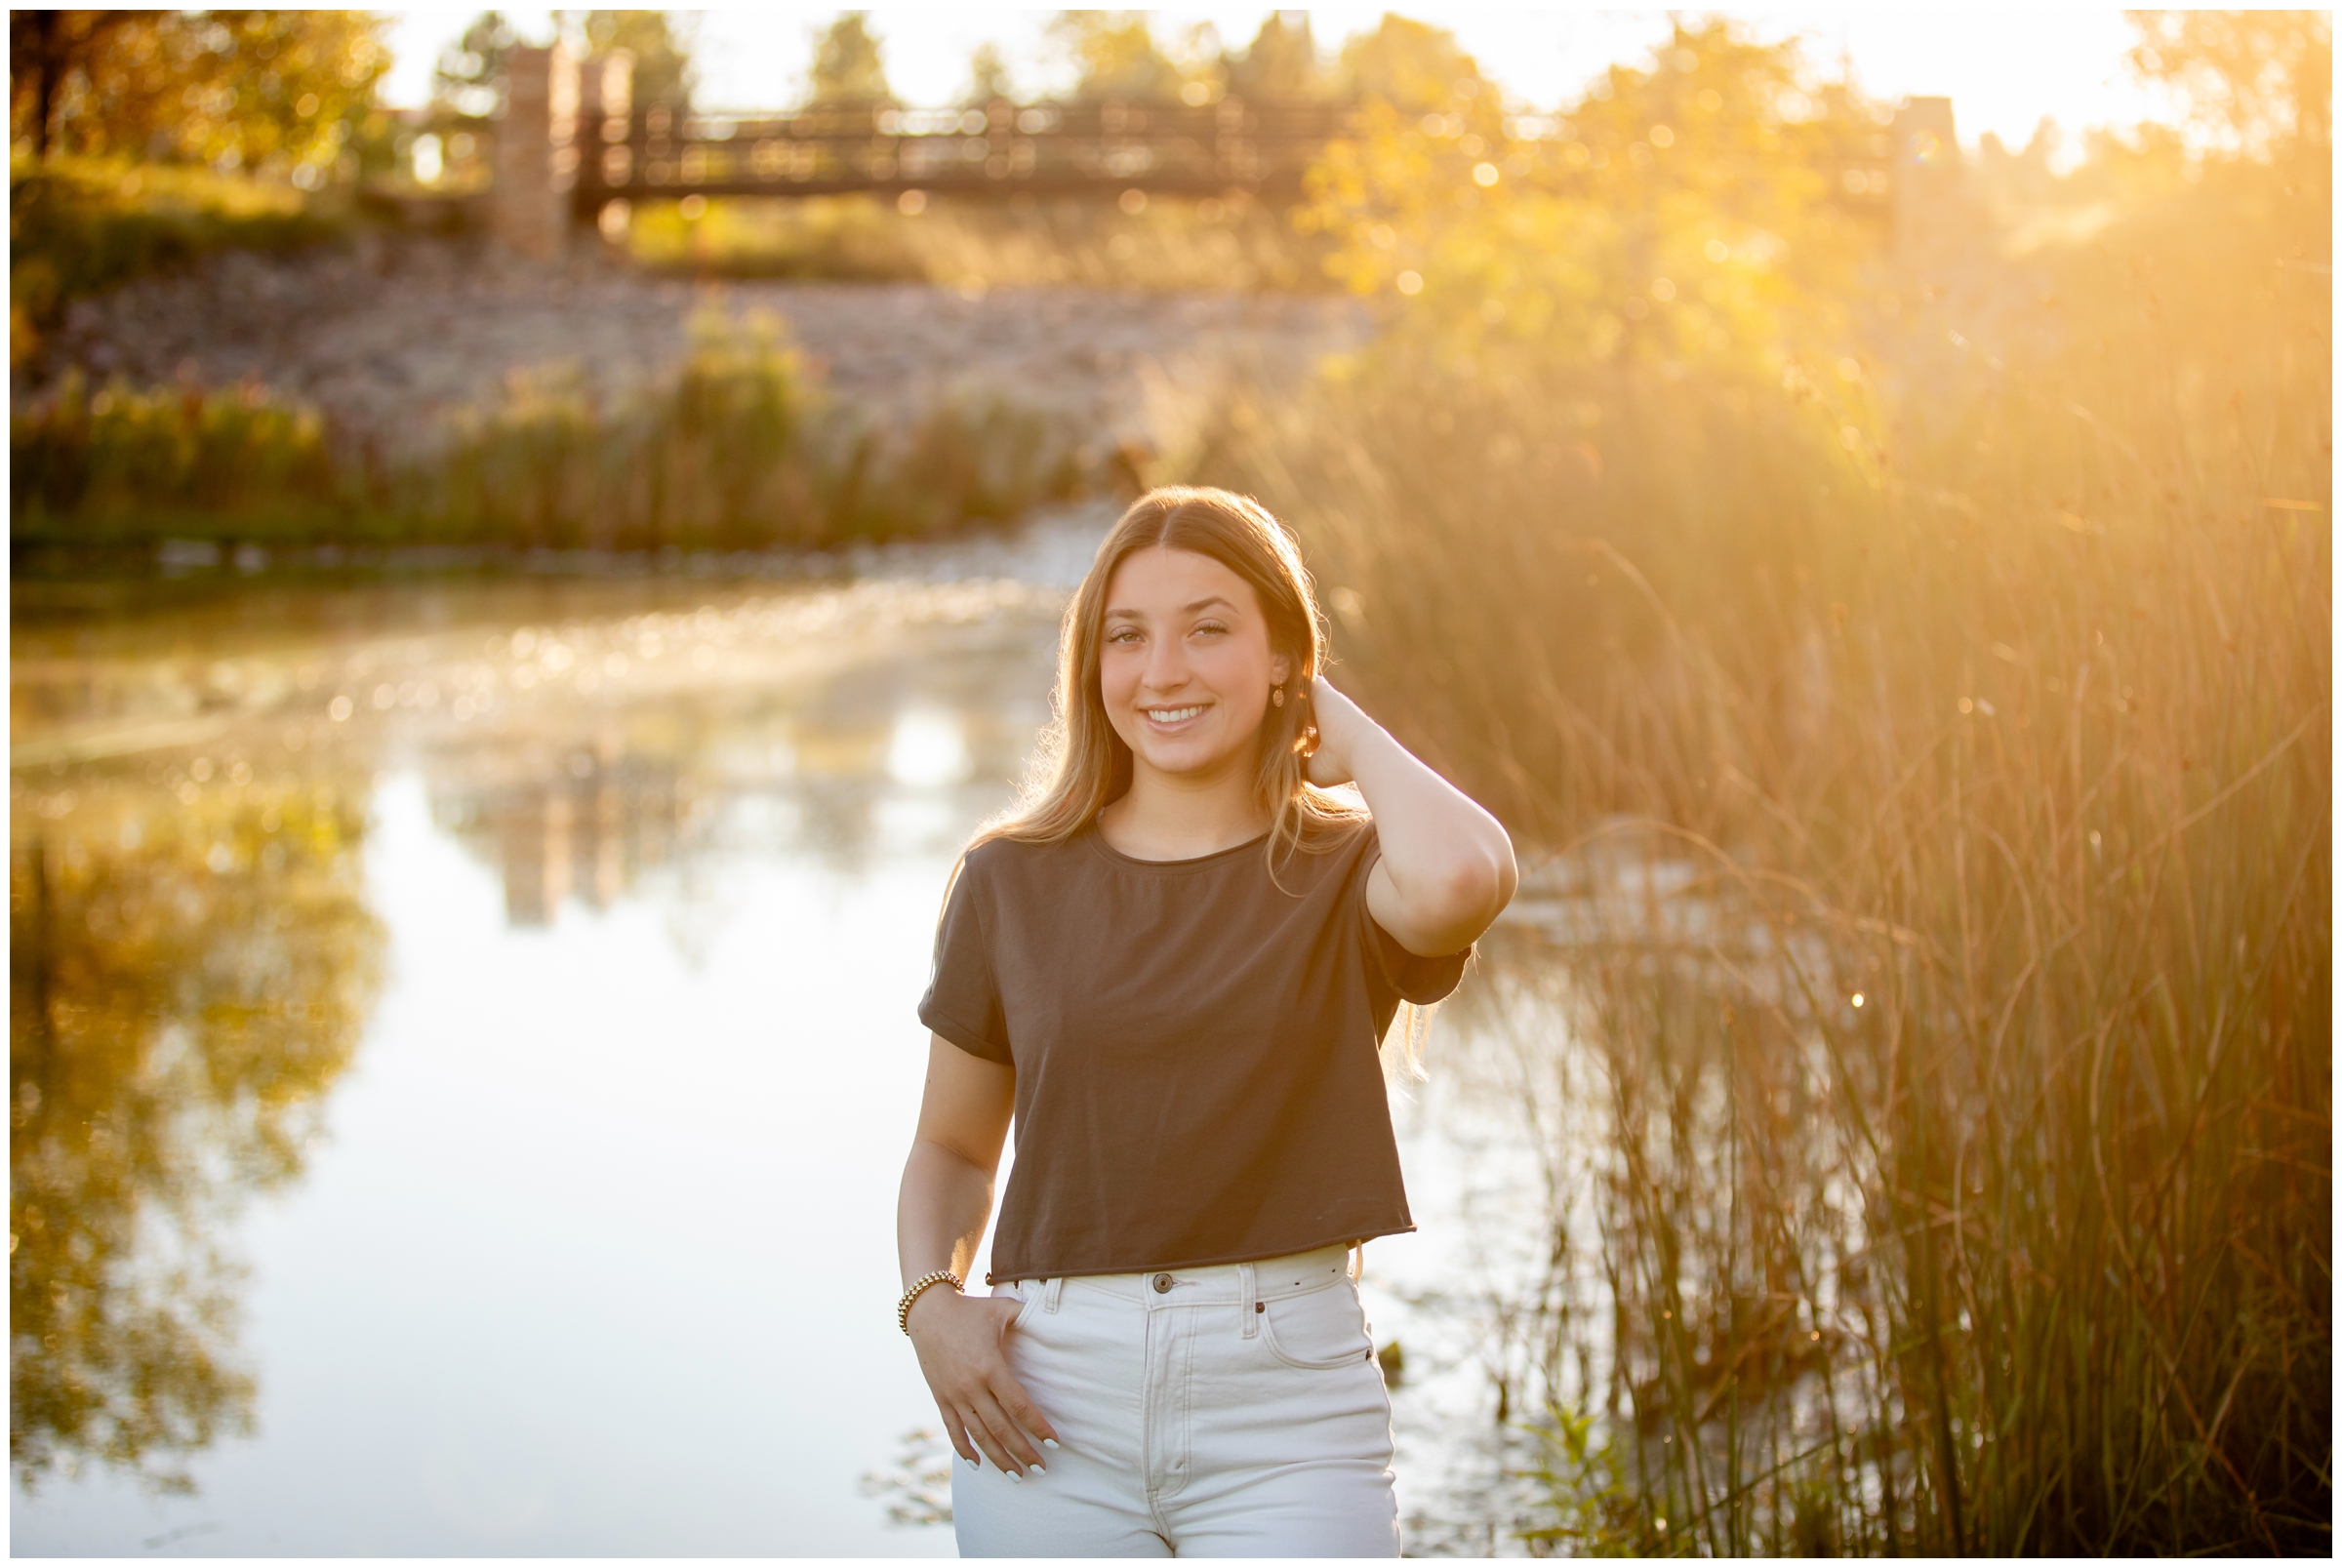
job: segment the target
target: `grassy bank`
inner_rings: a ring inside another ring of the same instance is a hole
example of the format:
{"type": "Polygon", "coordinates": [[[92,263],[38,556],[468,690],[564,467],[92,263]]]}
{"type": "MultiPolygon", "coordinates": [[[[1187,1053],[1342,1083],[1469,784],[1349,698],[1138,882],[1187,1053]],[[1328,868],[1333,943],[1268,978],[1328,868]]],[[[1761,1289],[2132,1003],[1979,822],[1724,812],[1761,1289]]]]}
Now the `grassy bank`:
{"type": "MultiPolygon", "coordinates": [[[[2138,202],[2082,246],[1974,265],[2021,281],[2026,306],[1981,330],[1951,292],[1869,274],[1878,328],[1824,357],[1776,344],[1700,356],[1665,344],[1718,340],[1652,289],[1614,354],[1460,339],[1450,303],[1297,404],[1235,416],[1205,471],[1256,491],[1300,527],[1336,617],[1337,675],[1537,846],[1568,849],[1541,886],[1581,923],[1532,955],[1563,998],[1545,1063],[1590,1089],[1600,1147],[1555,1155],[1555,1291],[1523,1316],[1532,1379],[1511,1409],[1553,1409],[1561,1461],[1538,1548],[1968,1552],[2326,1550],[2330,1544],[2331,393],[2322,166],[2238,162],[2138,202]]],[[[1485,228],[1457,250],[1485,272],[1508,255],[1485,228]]],[[[1418,287],[1430,302],[1454,279],[1432,259],[1418,287]]]]}
{"type": "Polygon", "coordinates": [[[1321,237],[1297,232],[1286,212],[1236,196],[1205,201],[1133,193],[1116,202],[1088,200],[964,200],[921,195],[906,203],[867,196],[714,200],[646,204],[634,212],[626,249],[635,263],[657,270],[711,277],[795,277],[926,282],[960,289],[1065,285],[1141,290],[1290,291],[1328,288],[1323,262],[1331,248],[1321,237]]]}
{"type": "Polygon", "coordinates": [[[100,292],[139,276],[228,249],[281,250],[345,235],[349,220],[285,183],[215,174],[209,168],[58,155],[42,162],[17,156],[11,166],[11,364],[21,364],[33,353],[72,299],[100,292]]]}
{"type": "Polygon", "coordinates": [[[987,391],[962,389],[901,419],[826,396],[775,319],[697,321],[691,349],[673,374],[641,397],[607,404],[560,370],[514,378],[499,398],[458,417],[436,449],[395,462],[330,430],[314,413],[255,388],[97,388],[71,377],[52,395],[12,415],[13,537],[19,544],[137,545],[177,539],[261,543],[484,544],[528,548],[738,550],[934,535],[971,521],[1011,522],[1038,503],[1074,493],[1093,465],[1046,412],[987,391]]]}

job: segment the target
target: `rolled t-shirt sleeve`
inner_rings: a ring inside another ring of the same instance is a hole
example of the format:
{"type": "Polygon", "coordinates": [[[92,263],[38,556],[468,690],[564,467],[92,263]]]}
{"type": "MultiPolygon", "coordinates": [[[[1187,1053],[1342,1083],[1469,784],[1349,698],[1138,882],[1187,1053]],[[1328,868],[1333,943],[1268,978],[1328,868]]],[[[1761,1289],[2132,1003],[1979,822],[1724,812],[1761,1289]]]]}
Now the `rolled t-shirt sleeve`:
{"type": "Polygon", "coordinates": [[[937,927],[931,981],[918,1008],[919,1019],[931,1031],[977,1057],[1009,1065],[1013,1061],[997,977],[984,920],[984,879],[977,864],[965,862],[950,890],[937,927]]]}
{"type": "Polygon", "coordinates": [[[1442,1000],[1456,988],[1474,949],[1470,946],[1454,954],[1424,957],[1408,950],[1376,921],[1367,905],[1366,893],[1369,872],[1380,855],[1378,842],[1361,859],[1352,894],[1355,906],[1355,917],[1371,967],[1406,1002],[1424,1005],[1442,1000]]]}

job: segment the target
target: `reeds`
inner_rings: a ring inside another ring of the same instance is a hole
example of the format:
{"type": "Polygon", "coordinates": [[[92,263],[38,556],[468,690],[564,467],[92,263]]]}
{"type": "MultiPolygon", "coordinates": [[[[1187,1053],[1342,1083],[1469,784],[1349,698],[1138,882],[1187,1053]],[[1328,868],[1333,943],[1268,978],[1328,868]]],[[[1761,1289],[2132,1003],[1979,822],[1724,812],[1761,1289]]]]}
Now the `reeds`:
{"type": "Polygon", "coordinates": [[[1233,421],[1207,471],[1254,489],[1299,525],[1337,617],[1337,678],[1554,858],[1529,879],[1551,931],[1513,957],[1555,997],[1546,1064],[1584,1107],[1593,1147],[1555,1148],[1554,1284],[1524,1332],[1544,1387],[1511,1399],[1606,1432],[1607,1456],[1555,1468],[1564,1490],[1609,1474],[1632,1501],[1622,1513],[1568,1494],[1529,1543],[1669,1550],[2107,1551],[2330,1548],[2330,323],[2323,276],[2280,264],[2295,241],[2272,174],[2241,170],[2025,277],[2037,299],[1990,339],[1939,309],[1907,309],[1860,365],[1772,371],[1481,360],[1460,375],[1425,358],[1368,361],[1310,405],[1233,421]]]}
{"type": "Polygon", "coordinates": [[[254,388],[89,389],[78,376],[12,418],[14,535],[55,543],[134,543],[180,535],[271,542],[489,544],[520,548],[742,550],[931,535],[973,521],[1008,522],[1081,484],[1085,463],[1063,420],[1000,395],[961,387],[904,408],[866,408],[828,397],[774,318],[697,321],[690,351],[670,376],[636,397],[603,400],[572,370],[557,366],[514,374],[499,398],[457,416],[439,441],[394,462],[327,429],[315,414],[254,388]]]}

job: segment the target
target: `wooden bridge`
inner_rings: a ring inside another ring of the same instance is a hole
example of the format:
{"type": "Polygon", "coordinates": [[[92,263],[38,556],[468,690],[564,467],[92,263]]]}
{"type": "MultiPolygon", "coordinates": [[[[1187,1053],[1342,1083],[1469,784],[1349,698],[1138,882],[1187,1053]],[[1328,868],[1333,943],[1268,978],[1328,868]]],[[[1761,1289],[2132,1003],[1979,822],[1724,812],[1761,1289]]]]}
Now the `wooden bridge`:
{"type": "MultiPolygon", "coordinates": [[[[614,203],[686,198],[924,192],[968,196],[1111,196],[1127,190],[1203,197],[1239,192],[1273,202],[1299,198],[1307,171],[1328,143],[1352,133],[1358,110],[1345,103],[1248,102],[1232,96],[1200,102],[990,103],[980,107],[915,109],[885,105],[820,105],[781,114],[693,113],[668,104],[636,105],[631,97],[631,60],[622,53],[579,63],[558,48],[518,48],[508,57],[505,117],[492,125],[494,179],[488,202],[491,231],[517,250],[557,255],[574,229],[592,230],[614,203]]],[[[1920,207],[1937,205],[1945,146],[1954,147],[1949,100],[1912,100],[1868,158],[1850,160],[1836,173],[1837,200],[1891,222],[1899,245],[1907,239],[1920,207]]],[[[1545,128],[1531,115],[1514,129],[1532,138],[1545,128]]]]}
{"type": "Polygon", "coordinates": [[[1053,103],[941,110],[827,106],[768,117],[686,116],[663,105],[601,121],[599,143],[588,138],[579,149],[574,204],[583,215],[610,200],[695,194],[713,196],[922,191],[994,197],[1020,190],[1045,196],[1112,193],[1128,188],[1205,197],[1238,189],[1270,197],[1297,197],[1309,163],[1349,126],[1353,111],[1337,104],[1248,104],[1231,97],[1210,104],[1053,103]]]}

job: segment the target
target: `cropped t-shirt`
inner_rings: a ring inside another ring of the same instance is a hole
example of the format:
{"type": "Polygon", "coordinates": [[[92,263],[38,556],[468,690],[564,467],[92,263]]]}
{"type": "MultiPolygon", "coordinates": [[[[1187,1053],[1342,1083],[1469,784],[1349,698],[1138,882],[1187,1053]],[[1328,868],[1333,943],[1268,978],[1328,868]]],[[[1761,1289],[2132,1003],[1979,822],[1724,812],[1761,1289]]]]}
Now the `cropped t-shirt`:
{"type": "Polygon", "coordinates": [[[1432,1003],[1455,988],[1471,951],[1431,959],[1407,952],[1371,918],[1364,892],[1379,842],[1370,822],[1335,829],[1328,848],[1280,855],[1272,881],[1264,838],[1194,860],[1145,862],[1115,852],[1094,826],[1056,845],[994,839],[968,853],[938,925],[932,981],[918,1010],[925,1025],[962,1050],[1015,1067],[1015,1159],[992,1246],[992,1280],[1152,1270],[1257,1260],[1412,1229],[1377,1051],[1401,1000],[1432,1003]]]}

